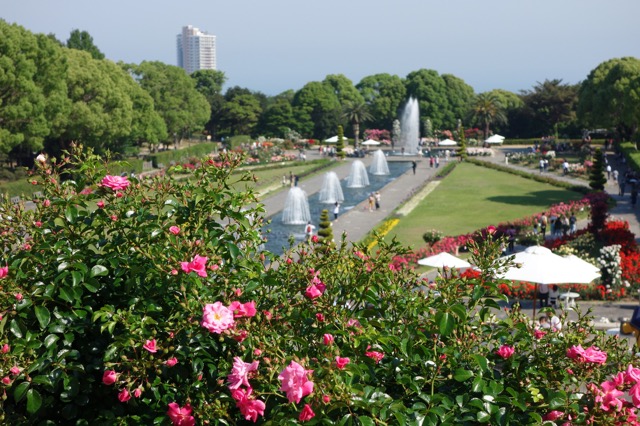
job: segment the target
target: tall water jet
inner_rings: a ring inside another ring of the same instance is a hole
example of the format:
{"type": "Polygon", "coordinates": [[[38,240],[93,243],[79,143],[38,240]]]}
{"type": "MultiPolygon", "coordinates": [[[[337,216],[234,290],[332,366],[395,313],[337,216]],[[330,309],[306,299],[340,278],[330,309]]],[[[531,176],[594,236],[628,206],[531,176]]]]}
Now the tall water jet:
{"type": "Polygon", "coordinates": [[[369,169],[369,172],[374,175],[389,175],[389,170],[386,158],[382,150],[378,149],[378,150],[374,152],[373,159],[369,169]]]}
{"type": "Polygon", "coordinates": [[[419,111],[419,107],[417,99],[410,97],[403,108],[400,119],[400,127],[401,131],[400,135],[399,148],[404,154],[413,155],[419,153],[419,146],[420,134],[419,130],[420,124],[419,111]]]}
{"type": "Polygon", "coordinates": [[[290,225],[302,225],[307,223],[311,218],[309,206],[306,193],[300,187],[294,187],[289,190],[286,198],[285,205],[282,215],[282,223],[290,225]]]}
{"type": "Polygon", "coordinates": [[[367,172],[365,166],[363,162],[359,160],[354,160],[351,166],[350,173],[347,179],[347,188],[360,188],[365,187],[369,185],[369,181],[367,172]]]}
{"type": "Polygon", "coordinates": [[[326,173],[324,179],[322,188],[319,193],[319,202],[327,204],[341,203],[344,201],[344,197],[339,178],[335,172],[331,171],[326,173]]]}

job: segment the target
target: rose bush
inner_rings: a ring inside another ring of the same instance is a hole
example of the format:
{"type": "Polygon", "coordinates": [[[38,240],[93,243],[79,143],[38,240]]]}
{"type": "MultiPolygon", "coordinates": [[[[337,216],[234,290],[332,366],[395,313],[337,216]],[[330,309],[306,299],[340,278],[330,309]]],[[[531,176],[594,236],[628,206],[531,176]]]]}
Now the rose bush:
{"type": "MultiPolygon", "coordinates": [[[[74,152],[62,160],[40,166],[38,179],[44,196],[33,211],[7,203],[1,204],[0,231],[3,236],[3,267],[0,279],[0,372],[2,392],[0,422],[7,424],[246,424],[250,422],[279,425],[296,424],[539,424],[546,418],[578,423],[608,416],[600,401],[601,394],[585,392],[584,384],[603,382],[632,363],[625,342],[592,331],[586,318],[564,326],[562,333],[534,333],[532,322],[516,309],[497,315],[507,304],[493,280],[503,242],[492,234],[477,234],[467,245],[480,274],[437,281],[428,293],[412,270],[393,266],[392,256],[404,249],[381,241],[374,258],[364,245],[351,246],[343,239],[329,249],[321,242],[304,243],[277,259],[260,251],[262,211],[251,192],[239,193],[230,190],[229,179],[250,179],[231,174],[242,159],[229,156],[222,165],[204,161],[193,172],[193,180],[177,182],[170,174],[147,180],[130,179],[116,190],[100,184],[109,173],[98,157],[74,152]],[[576,362],[566,351],[580,347],[592,362],[576,362]],[[588,348],[606,348],[606,361],[599,350],[588,348]]],[[[635,414],[635,405],[624,410],[627,419],[635,414]]]]}

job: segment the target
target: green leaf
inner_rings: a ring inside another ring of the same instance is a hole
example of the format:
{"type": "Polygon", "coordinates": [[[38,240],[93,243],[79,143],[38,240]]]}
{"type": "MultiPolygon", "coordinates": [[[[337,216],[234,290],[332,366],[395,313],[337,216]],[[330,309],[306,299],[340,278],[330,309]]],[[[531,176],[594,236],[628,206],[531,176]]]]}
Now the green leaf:
{"type": "Polygon", "coordinates": [[[17,321],[13,318],[10,323],[10,327],[9,328],[12,333],[18,338],[22,338],[23,337],[23,333],[21,328],[17,321]]]}
{"type": "Polygon", "coordinates": [[[91,270],[89,276],[92,278],[98,276],[104,276],[108,274],[108,269],[105,267],[101,265],[96,265],[91,268],[91,270]]]}
{"type": "Polygon", "coordinates": [[[25,396],[30,386],[30,382],[25,381],[25,382],[20,383],[16,388],[14,392],[14,398],[16,402],[20,402],[25,396]]]}
{"type": "Polygon", "coordinates": [[[71,289],[65,286],[63,286],[59,288],[59,294],[62,299],[70,303],[73,303],[73,293],[71,289]]]}
{"type": "Polygon", "coordinates": [[[488,371],[488,361],[486,357],[480,355],[474,354],[472,356],[482,371],[488,371]]]}
{"type": "Polygon", "coordinates": [[[62,272],[63,271],[69,267],[69,264],[67,262],[63,262],[58,265],[57,270],[58,272],[62,272]]]}
{"type": "Polygon", "coordinates": [[[42,306],[36,306],[35,309],[35,314],[38,321],[40,325],[41,329],[43,329],[47,327],[50,321],[51,316],[49,311],[46,307],[42,306]]]}
{"type": "Polygon", "coordinates": [[[227,248],[232,259],[236,259],[240,253],[240,250],[237,245],[231,243],[227,243],[227,248]]]}
{"type": "Polygon", "coordinates": [[[83,274],[79,271],[73,271],[71,272],[72,278],[72,282],[73,286],[76,286],[83,282],[84,277],[83,274]]]}
{"type": "Polygon", "coordinates": [[[490,419],[490,414],[484,411],[479,411],[476,417],[478,422],[483,423],[487,423],[490,419]]]}
{"type": "Polygon", "coordinates": [[[78,211],[76,207],[72,206],[68,206],[66,209],[65,214],[66,221],[72,224],[74,224],[77,220],[78,215],[78,211]]]}
{"type": "Polygon", "coordinates": [[[49,335],[45,337],[44,341],[45,345],[45,347],[49,348],[59,340],[59,336],[58,336],[54,334],[49,334],[49,335]]]}
{"type": "Polygon", "coordinates": [[[367,416],[359,416],[358,419],[359,420],[361,425],[364,426],[375,426],[375,423],[373,419],[367,416]]]}
{"type": "Polygon", "coordinates": [[[438,313],[436,317],[438,322],[440,333],[442,336],[446,336],[450,334],[453,330],[455,326],[455,319],[450,313],[446,312],[441,312],[443,313],[438,313]]]}
{"type": "Polygon", "coordinates": [[[472,377],[474,375],[472,371],[460,368],[455,371],[454,375],[454,379],[459,382],[462,382],[467,380],[472,377]]]}
{"type": "Polygon", "coordinates": [[[39,410],[42,404],[42,398],[40,394],[34,389],[29,389],[27,393],[27,411],[29,414],[33,414],[39,410]]]}

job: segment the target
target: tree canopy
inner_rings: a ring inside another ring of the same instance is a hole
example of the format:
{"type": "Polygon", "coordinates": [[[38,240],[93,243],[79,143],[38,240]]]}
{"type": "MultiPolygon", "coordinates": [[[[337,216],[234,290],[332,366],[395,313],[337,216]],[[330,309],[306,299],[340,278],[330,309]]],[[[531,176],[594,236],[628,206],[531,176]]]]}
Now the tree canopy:
{"type": "Polygon", "coordinates": [[[397,76],[384,73],[382,74],[377,74],[363,78],[356,86],[362,95],[369,108],[369,112],[372,116],[370,123],[374,128],[391,129],[393,121],[396,119],[400,105],[406,100],[406,89],[403,80],[397,76]]]}
{"type": "Polygon", "coordinates": [[[104,59],[105,56],[98,48],[94,43],[93,38],[87,31],[81,31],[78,29],[74,29],[71,33],[69,39],[67,40],[66,45],[68,48],[80,50],[87,52],[95,59],[104,59]]]}

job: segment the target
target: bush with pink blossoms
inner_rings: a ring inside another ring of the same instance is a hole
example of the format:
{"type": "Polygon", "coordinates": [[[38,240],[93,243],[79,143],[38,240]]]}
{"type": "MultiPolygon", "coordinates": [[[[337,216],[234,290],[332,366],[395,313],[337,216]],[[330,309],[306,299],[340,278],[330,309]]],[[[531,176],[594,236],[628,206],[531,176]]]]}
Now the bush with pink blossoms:
{"type": "Polygon", "coordinates": [[[110,172],[93,155],[73,154],[38,167],[46,206],[39,202],[31,212],[6,202],[1,207],[12,214],[0,216],[3,250],[0,284],[0,391],[0,424],[86,424],[235,425],[255,423],[284,424],[541,424],[543,417],[580,425],[595,415],[610,415],[598,398],[616,403],[613,390],[606,395],[585,392],[585,384],[601,384],[631,364],[625,343],[591,330],[587,317],[566,325],[560,333],[535,333],[530,319],[511,309],[505,319],[496,319],[495,313],[506,306],[491,272],[500,262],[500,242],[480,232],[466,242],[480,269],[477,286],[460,277],[436,280],[430,293],[422,292],[423,281],[407,268],[390,267],[394,253],[405,254],[403,247],[381,242],[373,254],[364,246],[339,241],[330,248],[320,242],[304,243],[277,259],[261,251],[261,208],[252,194],[230,191],[228,179],[251,179],[232,172],[243,159],[227,156],[225,168],[203,160],[192,172],[193,180],[175,181],[171,172],[149,180],[129,179],[130,185],[117,193],[99,183],[110,172]],[[578,362],[566,352],[579,346],[588,362],[578,362]],[[606,348],[606,361],[596,348],[606,348]]]}

